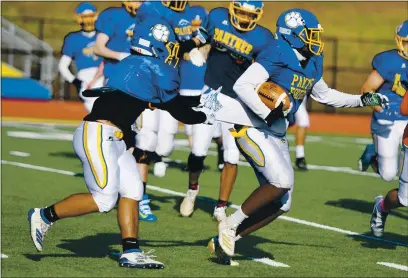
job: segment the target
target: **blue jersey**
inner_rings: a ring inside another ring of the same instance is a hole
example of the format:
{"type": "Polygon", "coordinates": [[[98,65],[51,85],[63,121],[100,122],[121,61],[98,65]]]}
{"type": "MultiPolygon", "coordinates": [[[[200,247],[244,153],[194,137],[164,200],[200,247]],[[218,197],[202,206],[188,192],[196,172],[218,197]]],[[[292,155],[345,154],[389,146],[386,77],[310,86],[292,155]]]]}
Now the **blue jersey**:
{"type": "Polygon", "coordinates": [[[83,31],[78,31],[69,33],[64,39],[64,43],[62,49],[62,54],[72,58],[75,62],[78,71],[84,69],[94,67],[98,67],[102,60],[102,58],[94,54],[93,49],[95,42],[96,38],[96,34],[90,37],[86,35],[83,31]]]}
{"type": "Polygon", "coordinates": [[[289,44],[282,40],[278,39],[272,42],[269,47],[260,53],[256,60],[256,62],[262,65],[269,74],[269,80],[272,82],[277,84],[288,92],[293,106],[287,118],[291,119],[298,109],[302,102],[305,96],[310,94],[314,85],[322,78],[323,72],[323,55],[316,56],[312,56],[303,68],[294,51],[289,44]]]}
{"type": "Polygon", "coordinates": [[[377,54],[373,59],[372,64],[373,69],[379,73],[384,80],[384,82],[377,91],[378,92],[388,97],[390,106],[389,109],[385,109],[381,112],[374,112],[374,119],[383,119],[391,121],[398,120],[408,120],[408,116],[402,116],[400,112],[400,105],[405,94],[408,89],[408,60],[398,54],[398,50],[394,49],[377,54]]]}
{"type": "Polygon", "coordinates": [[[132,40],[132,46],[135,50],[134,55],[130,55],[115,66],[115,71],[111,75],[106,85],[113,88],[120,90],[139,99],[150,102],[155,103],[167,102],[176,96],[178,92],[180,84],[179,70],[176,64],[177,59],[173,59],[172,62],[167,62],[167,54],[157,56],[145,56],[146,53],[154,48],[156,52],[165,53],[166,46],[172,43],[177,43],[175,35],[170,25],[163,19],[151,17],[139,23],[135,27],[135,34],[132,40]],[[158,34],[163,34],[165,31],[168,35],[164,40],[163,37],[158,37],[158,34]],[[156,27],[160,26],[161,32],[155,33],[156,27]],[[139,52],[135,49],[138,48],[139,52]]]}
{"type": "Polygon", "coordinates": [[[258,55],[274,38],[271,32],[258,24],[253,30],[245,32],[240,31],[233,27],[231,23],[228,9],[224,8],[216,8],[209,13],[209,17],[207,29],[211,38],[211,50],[207,62],[207,69],[205,75],[205,84],[211,88],[216,89],[222,86],[222,92],[232,97],[236,97],[236,93],[232,89],[236,81],[252,63],[258,55]]]}
{"type": "MultiPolygon", "coordinates": [[[[109,40],[106,47],[114,51],[130,53],[130,41],[133,34],[133,30],[135,26],[135,18],[123,7],[113,7],[107,9],[100,13],[96,22],[96,30],[109,36],[109,40]]],[[[109,59],[104,59],[105,66],[104,70],[104,74],[108,79],[113,71],[113,66],[120,61],[109,59]]]]}

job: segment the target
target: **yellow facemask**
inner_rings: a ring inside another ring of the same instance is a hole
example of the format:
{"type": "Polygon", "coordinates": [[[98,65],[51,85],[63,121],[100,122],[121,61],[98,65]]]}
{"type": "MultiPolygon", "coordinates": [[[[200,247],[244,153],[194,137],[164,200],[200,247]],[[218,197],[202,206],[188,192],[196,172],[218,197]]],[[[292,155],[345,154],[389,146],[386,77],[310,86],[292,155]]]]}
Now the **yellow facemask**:
{"type": "Polygon", "coordinates": [[[142,2],[143,1],[122,1],[122,3],[125,7],[128,12],[132,15],[135,16],[138,8],[141,6],[142,2]]]}
{"type": "Polygon", "coordinates": [[[241,6],[242,5],[238,2],[233,1],[230,3],[229,10],[230,20],[232,25],[237,29],[241,31],[249,31],[254,29],[258,21],[260,20],[263,13],[263,8],[258,8],[255,10],[250,10],[241,6]]]}
{"type": "Polygon", "coordinates": [[[321,34],[323,33],[323,29],[321,28],[304,28],[300,33],[299,35],[301,39],[308,47],[311,52],[316,55],[320,55],[323,51],[324,47],[324,43],[322,42],[322,38],[321,34]]]}
{"type": "Polygon", "coordinates": [[[95,29],[95,23],[97,19],[97,13],[91,13],[87,14],[80,14],[76,16],[76,21],[77,19],[78,24],[80,24],[83,30],[86,32],[94,31],[95,29]]]}
{"type": "Polygon", "coordinates": [[[177,0],[175,1],[161,1],[163,5],[175,11],[179,12],[184,11],[187,5],[188,1],[184,0],[177,0]]]}

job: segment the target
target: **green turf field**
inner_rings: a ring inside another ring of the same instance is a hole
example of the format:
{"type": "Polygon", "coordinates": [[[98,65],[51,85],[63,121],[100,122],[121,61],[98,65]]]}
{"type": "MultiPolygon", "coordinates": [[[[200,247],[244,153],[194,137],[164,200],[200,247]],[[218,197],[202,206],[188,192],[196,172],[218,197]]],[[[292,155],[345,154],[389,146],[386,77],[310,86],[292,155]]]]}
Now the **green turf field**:
{"type": "MultiPolygon", "coordinates": [[[[121,249],[115,210],[105,215],[97,214],[56,222],[47,235],[44,253],[38,253],[31,242],[27,221],[28,208],[49,205],[73,193],[87,191],[81,175],[81,164],[73,153],[70,138],[73,127],[2,126],[2,253],[9,257],[1,260],[3,276],[58,277],[94,276],[98,277],[143,276],[273,276],[392,277],[407,277],[407,272],[377,264],[377,262],[387,262],[408,266],[408,211],[401,208],[388,218],[384,240],[376,241],[369,235],[369,221],[374,197],[396,187],[398,182],[387,183],[370,173],[360,176],[356,170],[357,160],[369,138],[361,138],[321,135],[310,136],[306,151],[311,170],[306,173],[297,172],[292,210],[282,219],[238,242],[236,259],[241,265],[236,267],[216,265],[206,248],[207,241],[216,233],[216,225],[210,218],[213,208],[212,199],[217,198],[219,173],[215,168],[215,156],[209,156],[205,162],[210,167],[203,173],[200,185],[202,199],[197,202],[197,209],[192,218],[179,217],[178,209],[181,198],[177,193],[185,193],[188,175],[181,170],[189,152],[181,147],[173,153],[167,176],[162,179],[151,177],[148,183],[156,190],[148,190],[152,200],[152,209],[159,219],[157,223],[142,223],[140,237],[144,250],[155,249],[158,257],[167,267],[163,270],[140,270],[119,268],[115,257],[112,253],[121,249]],[[251,260],[251,258],[272,260],[290,267],[271,266],[251,260]],[[29,157],[11,155],[10,151],[30,153],[29,157]],[[51,140],[26,139],[20,137],[55,138],[51,140]],[[46,168],[29,169],[24,167],[42,166],[46,168]],[[65,170],[58,172],[48,172],[52,169],[65,170]],[[292,222],[304,219],[303,224],[292,222]],[[353,236],[353,232],[365,236],[353,236]],[[170,190],[164,194],[163,189],[170,190]]],[[[233,204],[240,204],[257,185],[251,167],[241,166],[232,199],[233,204]]],[[[288,139],[293,147],[293,135],[288,139]]]]}

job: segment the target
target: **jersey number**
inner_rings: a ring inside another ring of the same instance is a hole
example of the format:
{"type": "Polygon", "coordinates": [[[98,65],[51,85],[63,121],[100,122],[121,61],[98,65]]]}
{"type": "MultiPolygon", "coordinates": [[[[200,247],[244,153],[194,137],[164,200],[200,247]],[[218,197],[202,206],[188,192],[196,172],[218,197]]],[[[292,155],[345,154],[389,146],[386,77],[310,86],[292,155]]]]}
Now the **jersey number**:
{"type": "Polygon", "coordinates": [[[401,74],[395,74],[395,77],[392,89],[393,93],[394,92],[398,95],[402,97],[405,95],[406,91],[406,89],[402,86],[401,79],[401,74]]]}

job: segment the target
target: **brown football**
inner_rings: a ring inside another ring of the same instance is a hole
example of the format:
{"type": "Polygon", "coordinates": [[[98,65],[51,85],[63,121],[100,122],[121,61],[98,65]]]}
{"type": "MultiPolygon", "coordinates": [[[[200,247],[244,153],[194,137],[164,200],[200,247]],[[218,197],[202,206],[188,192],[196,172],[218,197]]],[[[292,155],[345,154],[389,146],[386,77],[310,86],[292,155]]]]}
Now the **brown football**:
{"type": "Polygon", "coordinates": [[[266,82],[261,85],[260,86],[257,91],[258,95],[262,101],[266,106],[272,110],[276,108],[278,106],[277,103],[280,98],[283,98],[283,111],[289,109],[290,105],[290,100],[285,90],[278,85],[274,83],[270,82],[266,82]]]}

